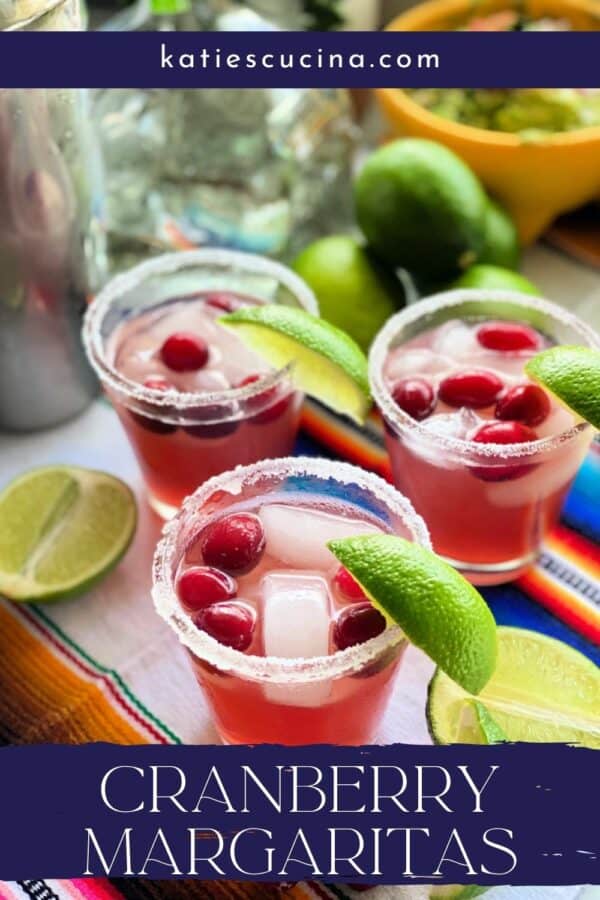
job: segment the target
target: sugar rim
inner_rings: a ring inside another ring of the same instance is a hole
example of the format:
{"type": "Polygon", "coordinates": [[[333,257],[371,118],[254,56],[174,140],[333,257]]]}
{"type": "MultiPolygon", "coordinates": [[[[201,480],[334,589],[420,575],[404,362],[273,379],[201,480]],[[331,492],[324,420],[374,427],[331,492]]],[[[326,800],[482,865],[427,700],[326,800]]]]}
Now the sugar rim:
{"type": "Polygon", "coordinates": [[[283,264],[257,255],[224,249],[203,248],[165,254],[142,263],[112,278],[90,304],[85,313],[82,332],[83,342],[89,361],[101,381],[122,397],[156,407],[158,412],[163,407],[170,412],[246,401],[275,385],[290,372],[291,367],[287,366],[266,375],[246,386],[211,392],[183,392],[174,388],[167,391],[150,389],[122,375],[106,357],[106,349],[101,333],[101,326],[113,302],[126,292],[134,288],[149,277],[171,273],[186,267],[214,266],[239,270],[242,275],[244,270],[252,274],[273,276],[295,296],[303,309],[315,315],[319,314],[318,304],[313,292],[303,280],[283,264]]]}
{"type": "Polygon", "coordinates": [[[274,460],[268,459],[251,465],[241,466],[209,479],[185,500],[177,516],[165,524],[154,556],[152,594],[156,611],[174,630],[183,644],[198,657],[222,670],[253,680],[288,684],[309,682],[339,677],[357,671],[388,648],[400,643],[406,639],[399,626],[390,626],[381,634],[364,643],[329,655],[308,659],[250,656],[223,645],[194,626],[191,618],[181,607],[175,593],[170,572],[170,564],[174,555],[180,524],[199,512],[208,497],[231,482],[251,484],[268,475],[282,478],[287,475],[332,478],[339,483],[361,487],[368,491],[402,519],[415,541],[430,550],[431,544],[427,527],[410,502],[391,485],[378,476],[346,463],[311,457],[288,457],[274,460]]]}
{"type": "Polygon", "coordinates": [[[434,433],[415,420],[397,406],[383,377],[383,369],[388,350],[392,342],[403,328],[421,318],[442,308],[456,306],[468,302],[482,303],[503,301],[549,314],[554,320],[571,327],[583,337],[587,346],[600,349],[600,335],[576,316],[553,302],[534,296],[512,291],[471,289],[446,291],[417,302],[391,317],[375,339],[369,354],[369,377],[374,398],[384,417],[400,430],[409,430],[425,441],[433,442],[442,449],[465,454],[475,454],[477,458],[488,457],[515,458],[553,450],[576,437],[592,426],[585,422],[579,422],[562,433],[527,442],[509,444],[479,443],[434,433]]]}

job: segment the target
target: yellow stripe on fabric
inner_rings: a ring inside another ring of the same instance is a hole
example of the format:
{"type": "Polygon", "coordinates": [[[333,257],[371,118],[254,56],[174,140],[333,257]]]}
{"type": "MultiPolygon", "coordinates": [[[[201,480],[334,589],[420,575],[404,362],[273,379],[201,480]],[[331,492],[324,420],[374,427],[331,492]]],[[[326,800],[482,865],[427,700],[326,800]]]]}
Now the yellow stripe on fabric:
{"type": "Polygon", "coordinates": [[[0,605],[0,640],[2,648],[0,655],[0,733],[9,743],[81,743],[100,740],[124,744],[148,743],[147,738],[115,709],[105,685],[100,680],[79,675],[58,646],[54,647],[33,632],[19,615],[18,610],[12,610],[9,605],[0,605]]]}

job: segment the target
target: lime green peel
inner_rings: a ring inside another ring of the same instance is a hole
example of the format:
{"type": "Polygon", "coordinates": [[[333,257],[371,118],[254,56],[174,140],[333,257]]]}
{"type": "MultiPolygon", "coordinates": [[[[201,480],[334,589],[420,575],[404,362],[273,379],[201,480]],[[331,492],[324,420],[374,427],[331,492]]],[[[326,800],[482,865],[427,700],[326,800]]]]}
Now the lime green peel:
{"type": "Polygon", "coordinates": [[[600,668],[580,653],[562,642],[534,632],[516,628],[498,627],[498,663],[492,677],[476,699],[438,669],[430,684],[427,707],[428,724],[433,740],[438,744],[461,743],[493,743],[502,739],[510,741],[572,743],[600,750],[600,668]]]}
{"type": "Polygon", "coordinates": [[[327,545],[334,555],[359,583],[373,604],[392,622],[397,624],[411,642],[422,649],[448,676],[469,693],[476,694],[482,690],[494,672],[497,650],[496,625],[488,606],[477,590],[454,569],[427,549],[397,536],[378,534],[331,541],[327,545]]]}
{"type": "Polygon", "coordinates": [[[31,470],[13,481],[0,494],[0,595],[16,601],[46,602],[75,596],[90,588],[115,566],[127,550],[135,531],[137,516],[135,498],[126,484],[109,474],[73,466],[54,466],[31,470]]]}
{"type": "Polygon", "coordinates": [[[262,306],[244,307],[219,319],[221,324],[235,332],[243,342],[275,368],[293,365],[292,378],[299,389],[320,401],[335,411],[346,415],[362,425],[371,406],[367,360],[359,346],[344,332],[328,322],[301,309],[272,304],[262,306]]]}
{"type": "Polygon", "coordinates": [[[580,418],[588,422],[596,429],[600,429],[600,350],[576,345],[561,345],[543,351],[532,358],[525,366],[525,370],[531,379],[541,384],[562,403],[580,418]]]}

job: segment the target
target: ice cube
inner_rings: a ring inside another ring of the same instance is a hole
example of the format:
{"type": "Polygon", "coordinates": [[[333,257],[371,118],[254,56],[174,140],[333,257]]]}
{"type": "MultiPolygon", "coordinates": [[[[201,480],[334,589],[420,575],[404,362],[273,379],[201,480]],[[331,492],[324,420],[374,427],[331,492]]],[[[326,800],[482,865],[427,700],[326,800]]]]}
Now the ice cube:
{"type": "Polygon", "coordinates": [[[468,362],[479,356],[483,348],[477,340],[474,328],[459,320],[450,320],[439,327],[435,335],[433,350],[438,354],[449,357],[455,361],[468,362]]]}
{"type": "Polygon", "coordinates": [[[376,533],[382,530],[364,520],[345,518],[318,510],[311,510],[290,505],[278,504],[267,504],[261,507],[259,514],[265,532],[267,552],[286,565],[296,568],[325,571],[337,563],[325,544],[330,540],[350,537],[355,535],[376,533]]]}
{"type": "Polygon", "coordinates": [[[406,349],[399,347],[391,352],[385,364],[385,375],[388,380],[393,382],[405,377],[440,374],[452,369],[453,365],[452,360],[429,349],[423,348],[406,349]]]}
{"type": "Polygon", "coordinates": [[[470,435],[483,421],[470,409],[462,408],[450,413],[441,413],[433,415],[422,422],[421,425],[428,430],[443,437],[462,439],[468,439],[470,435]]]}
{"type": "MultiPolygon", "coordinates": [[[[331,614],[329,593],[325,579],[319,576],[302,573],[272,571],[261,581],[263,642],[265,655],[293,659],[307,659],[328,655],[331,614]]],[[[331,680],[302,684],[266,684],[265,695],[268,700],[274,703],[306,707],[318,706],[326,701],[331,691],[331,680]]]]}

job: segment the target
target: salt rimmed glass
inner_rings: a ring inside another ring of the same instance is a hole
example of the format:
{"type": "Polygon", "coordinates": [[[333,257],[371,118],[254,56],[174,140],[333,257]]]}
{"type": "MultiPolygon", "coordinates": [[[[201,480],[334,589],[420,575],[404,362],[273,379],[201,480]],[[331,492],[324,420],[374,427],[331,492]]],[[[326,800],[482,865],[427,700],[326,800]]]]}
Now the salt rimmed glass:
{"type": "Polygon", "coordinates": [[[207,523],[241,505],[281,502],[301,492],[304,505],[338,503],[358,517],[427,547],[431,547],[426,525],[403,496],[379,477],[348,464],[320,459],[298,457],[261,462],[236,469],[208,481],[186,500],[179,514],[166,525],[155,555],[153,596],[157,613],[170,624],[189,653],[197,679],[203,691],[222,739],[230,743],[315,743],[366,744],[374,738],[387,703],[407,640],[395,625],[366,642],[332,654],[308,659],[293,659],[245,654],[223,645],[198,628],[180,604],[175,591],[176,572],[183,557],[207,523]],[[330,683],[327,701],[316,705],[294,704],[294,692],[308,685],[330,683]]]}
{"type": "Polygon", "coordinates": [[[385,439],[395,483],[427,521],[434,549],[476,584],[499,584],[516,578],[536,560],[543,539],[559,518],[565,496],[593,438],[593,428],[580,421],[564,432],[534,441],[505,445],[477,443],[446,436],[428,429],[397,406],[384,377],[385,362],[392,350],[451,319],[520,321],[531,325],[553,344],[573,344],[600,347],[600,336],[569,311],[544,299],[512,292],[470,289],[445,292],[417,303],[392,317],[374,340],[369,361],[371,389],[385,422],[385,439]],[[508,463],[518,478],[477,478],[480,470],[506,472],[508,463]]]}
{"type": "Polygon", "coordinates": [[[300,307],[316,315],[319,308],[309,287],[285,266],[258,256],[221,249],[203,249],[159,256],[112,279],[90,306],[86,315],[83,334],[87,354],[116,410],[136,454],[148,488],[150,503],[163,518],[169,518],[187,495],[208,478],[239,464],[247,464],[263,458],[285,455],[293,449],[303,396],[292,388],[290,367],[269,373],[248,385],[227,390],[184,393],[173,388],[165,391],[150,389],[125,377],[113,364],[111,338],[117,327],[172,298],[183,298],[206,291],[233,292],[260,301],[300,307]],[[278,417],[264,414],[289,395],[290,401],[278,417]]]}

